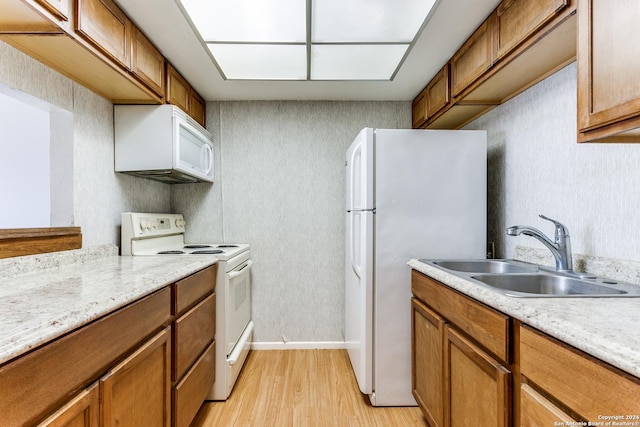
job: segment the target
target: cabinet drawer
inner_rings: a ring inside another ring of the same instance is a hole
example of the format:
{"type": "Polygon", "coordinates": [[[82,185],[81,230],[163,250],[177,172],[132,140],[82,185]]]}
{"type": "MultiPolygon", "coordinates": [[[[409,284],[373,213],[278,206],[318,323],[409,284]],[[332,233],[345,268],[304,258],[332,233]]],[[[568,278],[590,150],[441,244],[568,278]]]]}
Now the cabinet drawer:
{"type": "Polygon", "coordinates": [[[618,370],[565,344],[559,342],[528,327],[520,327],[520,351],[521,373],[532,383],[541,388],[585,419],[591,421],[598,421],[598,416],[616,414],[631,415],[640,414],[640,380],[618,370]]]}
{"type": "Polygon", "coordinates": [[[173,314],[179,314],[209,293],[215,290],[216,282],[216,277],[218,265],[216,264],[200,271],[188,277],[177,282],[173,285],[174,293],[173,314]]]}
{"type": "Polygon", "coordinates": [[[539,0],[535,1],[523,0],[503,0],[497,9],[496,25],[497,29],[497,57],[501,58],[554,18],[560,12],[568,6],[569,0],[539,0]]]}
{"type": "Polygon", "coordinates": [[[118,358],[125,354],[145,338],[168,323],[170,316],[170,290],[165,288],[75,331],[0,368],[0,390],[11,390],[11,393],[4,393],[0,403],[0,414],[2,414],[3,426],[33,424],[34,419],[64,402],[72,393],[96,379],[118,358]]]}
{"type": "Polygon", "coordinates": [[[503,362],[510,363],[509,342],[511,334],[509,317],[463,295],[441,283],[413,270],[412,275],[412,291],[415,296],[424,302],[443,317],[451,322],[474,339],[487,350],[503,362]]]}
{"type": "Polygon", "coordinates": [[[184,372],[189,367],[208,344],[214,339],[215,331],[215,317],[216,295],[212,294],[181,317],[175,321],[175,361],[172,379],[176,380],[180,378],[184,372]]]}
{"type": "Polygon", "coordinates": [[[174,427],[185,427],[189,426],[209,392],[210,392],[215,380],[215,342],[213,342],[180,382],[176,385],[173,391],[173,409],[172,414],[174,427]]]}

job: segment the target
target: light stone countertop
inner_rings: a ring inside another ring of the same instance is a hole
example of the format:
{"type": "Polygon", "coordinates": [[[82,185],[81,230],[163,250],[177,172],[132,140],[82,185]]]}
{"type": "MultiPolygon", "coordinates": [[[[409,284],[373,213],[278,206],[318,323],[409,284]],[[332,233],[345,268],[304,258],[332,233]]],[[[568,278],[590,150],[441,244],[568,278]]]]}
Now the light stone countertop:
{"type": "Polygon", "coordinates": [[[448,272],[413,259],[408,264],[412,268],[441,282],[487,305],[496,309],[587,353],[637,377],[640,377],[640,298],[517,298],[507,296],[448,272]]]}
{"type": "Polygon", "coordinates": [[[0,364],[5,362],[57,337],[64,334],[193,273],[217,262],[216,256],[206,255],[195,257],[166,256],[123,257],[112,255],[87,261],[47,268],[8,277],[0,274],[0,316],[2,323],[0,330],[0,364]]]}

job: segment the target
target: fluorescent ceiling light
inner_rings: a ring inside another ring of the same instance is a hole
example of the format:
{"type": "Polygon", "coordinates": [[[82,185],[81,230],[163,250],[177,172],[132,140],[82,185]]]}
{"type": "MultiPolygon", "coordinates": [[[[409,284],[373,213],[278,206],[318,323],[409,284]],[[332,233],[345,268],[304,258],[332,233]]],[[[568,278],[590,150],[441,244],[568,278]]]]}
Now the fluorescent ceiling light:
{"type": "Polygon", "coordinates": [[[389,80],[393,74],[398,64],[406,52],[408,45],[312,45],[311,52],[311,80],[389,80]]]}
{"type": "Polygon", "coordinates": [[[313,9],[312,42],[359,42],[366,43],[379,42],[383,43],[396,42],[412,43],[436,0],[404,0],[400,1],[388,0],[312,0],[313,9]]]}
{"type": "Polygon", "coordinates": [[[291,42],[306,43],[306,2],[302,0],[180,0],[205,42],[233,42],[266,43],[291,42]]]}
{"type": "Polygon", "coordinates": [[[437,0],[305,0],[175,0],[180,2],[203,41],[207,45],[218,68],[226,79],[282,80],[392,80],[428,17],[437,0]]]}
{"type": "Polygon", "coordinates": [[[208,47],[228,79],[257,80],[307,80],[306,45],[220,44],[210,44],[208,47]]]}

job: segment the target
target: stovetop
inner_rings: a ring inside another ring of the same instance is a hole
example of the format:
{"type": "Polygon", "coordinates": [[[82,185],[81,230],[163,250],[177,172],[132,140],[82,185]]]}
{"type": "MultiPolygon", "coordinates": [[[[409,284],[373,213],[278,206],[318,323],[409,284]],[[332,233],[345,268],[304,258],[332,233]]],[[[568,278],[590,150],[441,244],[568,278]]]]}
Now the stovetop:
{"type": "Polygon", "coordinates": [[[153,255],[214,255],[221,261],[225,261],[250,249],[248,244],[184,242],[184,234],[186,230],[186,222],[182,214],[133,213],[128,212],[122,214],[121,241],[121,249],[122,255],[144,256],[153,255]]]}

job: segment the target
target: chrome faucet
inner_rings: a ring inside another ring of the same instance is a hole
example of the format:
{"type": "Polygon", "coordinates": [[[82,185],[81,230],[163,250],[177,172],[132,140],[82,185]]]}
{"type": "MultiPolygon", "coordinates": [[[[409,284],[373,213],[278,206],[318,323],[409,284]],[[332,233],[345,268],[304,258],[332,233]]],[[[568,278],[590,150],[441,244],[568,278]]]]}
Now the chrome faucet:
{"type": "Polygon", "coordinates": [[[573,272],[572,259],[570,237],[568,229],[564,225],[557,221],[542,215],[538,215],[543,219],[553,222],[555,226],[555,241],[551,241],[543,232],[535,228],[527,226],[511,226],[506,229],[506,235],[516,236],[522,234],[533,237],[539,240],[551,251],[555,258],[556,264],[556,271],[569,272],[573,272]]]}

